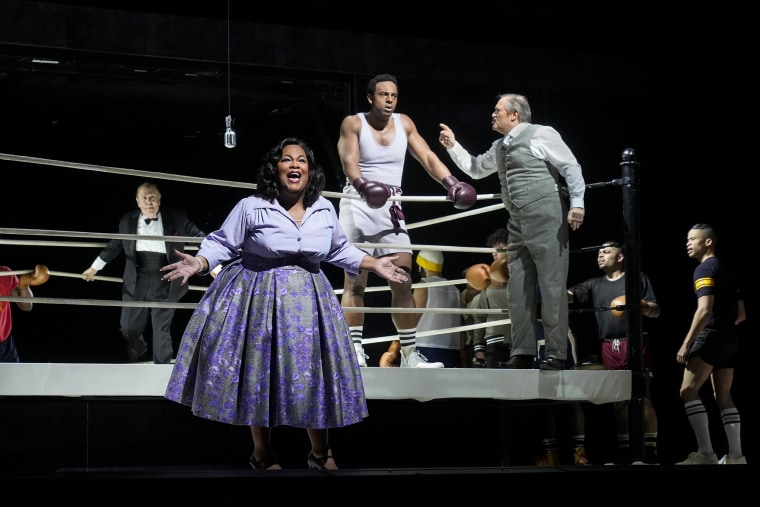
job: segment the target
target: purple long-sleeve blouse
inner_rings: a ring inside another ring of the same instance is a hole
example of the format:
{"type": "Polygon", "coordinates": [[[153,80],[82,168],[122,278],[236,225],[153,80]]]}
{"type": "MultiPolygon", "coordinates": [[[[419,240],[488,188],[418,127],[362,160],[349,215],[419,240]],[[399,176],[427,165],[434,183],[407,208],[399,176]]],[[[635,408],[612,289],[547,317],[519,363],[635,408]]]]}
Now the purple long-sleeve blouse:
{"type": "Polygon", "coordinates": [[[271,203],[259,196],[250,196],[240,200],[227,216],[219,229],[207,235],[201,244],[198,253],[206,258],[210,267],[216,266],[243,253],[269,259],[298,255],[306,261],[315,263],[328,262],[354,275],[358,274],[360,264],[366,253],[348,243],[347,237],[341,227],[334,206],[326,198],[321,197],[307,209],[299,227],[277,200],[271,203]]]}

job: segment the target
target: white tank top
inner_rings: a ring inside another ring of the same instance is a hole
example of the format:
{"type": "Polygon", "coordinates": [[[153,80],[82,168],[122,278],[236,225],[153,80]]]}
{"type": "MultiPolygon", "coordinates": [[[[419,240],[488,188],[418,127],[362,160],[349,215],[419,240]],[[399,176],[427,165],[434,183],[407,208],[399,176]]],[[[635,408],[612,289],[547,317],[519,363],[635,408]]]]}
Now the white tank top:
{"type": "Polygon", "coordinates": [[[395,135],[391,145],[383,146],[376,141],[364,113],[358,113],[362,125],[359,138],[360,158],[358,165],[363,174],[368,180],[381,182],[388,185],[400,187],[402,178],[407,146],[407,136],[399,113],[393,113],[391,119],[395,128],[395,135]]]}

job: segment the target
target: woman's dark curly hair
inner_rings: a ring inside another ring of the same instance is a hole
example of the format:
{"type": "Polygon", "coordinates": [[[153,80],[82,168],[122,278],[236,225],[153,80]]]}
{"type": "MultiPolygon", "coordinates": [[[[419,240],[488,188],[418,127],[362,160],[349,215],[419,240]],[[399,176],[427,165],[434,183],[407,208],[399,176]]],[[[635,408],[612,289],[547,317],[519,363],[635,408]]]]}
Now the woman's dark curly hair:
{"type": "Polygon", "coordinates": [[[288,137],[274,145],[265,155],[259,168],[256,181],[257,187],[255,193],[272,202],[279,196],[280,192],[277,174],[277,165],[281,158],[284,148],[291,145],[298,145],[303,149],[306,155],[309,167],[308,174],[308,182],[304,197],[304,207],[307,208],[316,202],[325,186],[325,176],[322,168],[317,163],[312,150],[305,141],[295,137],[288,137]]]}

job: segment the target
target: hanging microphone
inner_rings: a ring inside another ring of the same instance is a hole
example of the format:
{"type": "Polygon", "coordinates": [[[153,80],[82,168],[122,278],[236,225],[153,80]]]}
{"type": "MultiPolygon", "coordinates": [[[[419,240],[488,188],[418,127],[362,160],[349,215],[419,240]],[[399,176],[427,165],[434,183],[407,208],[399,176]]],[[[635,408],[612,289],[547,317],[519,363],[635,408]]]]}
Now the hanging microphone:
{"type": "Polygon", "coordinates": [[[225,120],[226,126],[226,130],[224,136],[224,144],[226,148],[236,148],[236,132],[232,129],[233,123],[233,118],[231,115],[227,115],[225,120]]]}

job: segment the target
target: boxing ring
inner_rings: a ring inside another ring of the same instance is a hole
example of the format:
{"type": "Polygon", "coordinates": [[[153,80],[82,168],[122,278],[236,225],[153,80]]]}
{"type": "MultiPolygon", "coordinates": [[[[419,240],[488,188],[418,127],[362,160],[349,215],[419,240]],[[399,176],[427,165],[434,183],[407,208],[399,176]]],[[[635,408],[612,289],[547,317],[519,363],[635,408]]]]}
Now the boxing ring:
{"type": "MultiPolygon", "coordinates": [[[[564,370],[557,373],[537,370],[507,371],[461,368],[438,371],[417,371],[368,367],[362,370],[368,399],[412,399],[422,401],[443,398],[489,398],[507,400],[530,400],[587,401],[598,403],[627,400],[632,397],[636,376],[629,371],[586,371],[564,370]]],[[[171,365],[126,364],[32,363],[0,364],[0,396],[163,396],[171,365]]],[[[627,301],[638,301],[641,289],[639,279],[640,267],[637,190],[638,186],[635,152],[629,149],[623,153],[622,178],[590,185],[586,188],[621,186],[623,195],[624,239],[628,262],[626,272],[627,301]]],[[[4,154],[0,154],[0,160],[58,166],[82,170],[220,186],[255,188],[255,184],[67,162],[4,154]]],[[[33,303],[104,306],[144,306],[192,309],[196,303],[151,303],[35,297],[33,303]]],[[[132,239],[134,235],[0,228],[0,234],[28,236],[56,236],[79,239],[132,239]]],[[[408,230],[502,209],[502,203],[469,210],[437,219],[407,225],[408,230]]],[[[491,253],[491,248],[465,248],[442,245],[413,245],[412,250],[424,249],[457,252],[491,253]]],[[[640,307],[628,304],[630,336],[641,336],[640,307]]],[[[445,196],[428,197],[394,196],[395,201],[446,202],[445,196]]],[[[346,311],[360,311],[364,313],[385,313],[410,311],[402,308],[347,308],[346,311]]],[[[0,239],[0,244],[46,246],[57,242],[0,239]]],[[[467,330],[495,324],[491,323],[427,332],[431,334],[467,330]]],[[[193,250],[201,238],[169,238],[157,236],[149,239],[184,240],[193,250]]],[[[63,243],[69,246],[102,248],[106,243],[75,242],[63,243]]],[[[459,313],[506,313],[501,310],[462,309],[459,313]]],[[[364,338],[364,344],[393,340],[395,336],[364,338]]],[[[51,271],[51,276],[81,278],[81,274],[51,271]]],[[[478,200],[501,200],[498,194],[478,195],[478,200]]],[[[456,312],[456,309],[414,309],[415,313],[441,311],[456,312]]],[[[633,372],[640,368],[642,358],[631,356],[633,372]]],[[[345,194],[324,191],[323,196],[330,198],[342,198],[345,194]]],[[[119,278],[96,276],[95,280],[121,282],[119,278]]],[[[2,301],[15,302],[24,298],[0,297],[2,301]]],[[[465,279],[443,282],[450,284],[465,284],[465,279]]],[[[387,287],[368,287],[366,291],[387,290],[387,287]]],[[[190,290],[201,291],[206,287],[190,285],[190,290]]],[[[579,250],[598,250],[598,245],[579,250]]],[[[638,386],[637,391],[645,392],[646,387],[638,386]]],[[[10,273],[21,274],[29,271],[19,270],[10,273]]],[[[369,243],[358,246],[377,246],[369,243]]]]}
{"type": "MultiPolygon", "coordinates": [[[[591,401],[598,404],[629,399],[631,388],[631,377],[628,371],[574,371],[510,370],[475,368],[426,369],[366,367],[361,370],[367,399],[384,400],[410,399],[424,402],[436,399],[483,398],[501,400],[528,400],[591,401]]],[[[82,397],[163,397],[173,364],[93,364],[47,363],[43,364],[7,363],[0,365],[0,396],[44,397],[49,396],[82,397]]]]}
{"type": "MultiPolygon", "coordinates": [[[[631,370],[616,371],[594,370],[515,370],[472,368],[426,369],[363,367],[362,374],[368,403],[401,402],[427,402],[422,405],[459,401],[481,403],[491,408],[493,403],[510,402],[534,403],[583,401],[598,405],[630,399],[632,410],[631,442],[633,450],[644,441],[636,442],[641,417],[636,415],[647,390],[648,376],[641,372],[641,310],[639,305],[626,305],[629,312],[629,336],[640,338],[631,340],[631,370]]],[[[0,363],[0,406],[14,407],[40,403],[77,403],[76,412],[85,411],[84,422],[90,436],[91,411],[101,402],[111,405],[118,402],[172,405],[162,397],[173,366],[155,364],[23,363],[0,363]]],[[[639,301],[641,289],[639,282],[640,265],[638,219],[638,179],[635,152],[629,149],[623,153],[622,178],[590,185],[586,188],[617,186],[622,188],[626,266],[626,301],[639,301]]],[[[106,244],[92,241],[112,238],[133,239],[133,236],[82,232],[0,228],[0,244],[102,248],[106,244]],[[47,239],[56,236],[78,240],[58,243],[47,239]],[[1,236],[31,236],[31,240],[5,239],[1,236]],[[40,236],[46,237],[43,241],[33,239],[40,236]]],[[[223,186],[253,188],[253,184],[201,178],[184,178],[179,175],[96,166],[1,154],[0,160],[48,165],[62,165],[70,168],[132,175],[154,180],[164,179],[223,186]]],[[[99,306],[167,306],[192,310],[196,303],[150,303],[40,297],[34,296],[33,303],[40,304],[99,306]]],[[[439,219],[406,225],[411,229],[504,208],[500,203],[456,213],[439,219]]],[[[412,250],[426,249],[455,252],[492,253],[492,248],[465,248],[442,245],[413,245],[412,250]]],[[[405,312],[411,309],[365,307],[345,310],[367,313],[405,312]]],[[[394,196],[399,201],[445,201],[445,197],[422,197],[394,196]]],[[[81,274],[50,270],[51,281],[58,277],[81,278],[81,274]]],[[[376,343],[396,338],[392,336],[364,339],[363,343],[376,343]]],[[[202,238],[173,238],[188,242],[190,251],[202,238]]],[[[456,312],[456,309],[413,309],[414,313],[442,311],[456,312]]],[[[499,194],[478,195],[478,200],[501,199],[499,194]]],[[[119,278],[96,276],[95,281],[121,282],[119,278]]],[[[322,192],[327,198],[341,198],[344,194],[322,192]]],[[[16,302],[25,298],[0,297],[0,301],[16,302]]],[[[86,463],[90,464],[91,443],[88,438],[86,463]]],[[[387,290],[387,287],[368,287],[366,292],[387,290]]],[[[191,415],[187,413],[182,424],[193,424],[191,415]]],[[[457,279],[446,283],[464,285],[467,280],[457,279]]],[[[203,291],[206,287],[190,285],[191,291],[203,291]]],[[[472,314],[480,310],[465,308],[459,312],[472,314]]],[[[479,327],[471,324],[457,329],[462,331],[479,327]]],[[[578,251],[596,251],[600,246],[592,246],[578,251]]],[[[506,313],[501,310],[481,310],[487,313],[506,313]]],[[[18,270],[11,273],[20,275],[30,270],[18,270]]],[[[443,334],[453,329],[437,330],[443,334]]],[[[491,321],[480,326],[493,325],[491,321]]]]}

